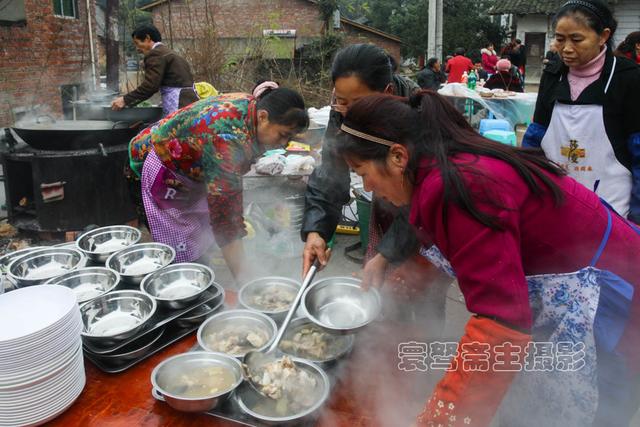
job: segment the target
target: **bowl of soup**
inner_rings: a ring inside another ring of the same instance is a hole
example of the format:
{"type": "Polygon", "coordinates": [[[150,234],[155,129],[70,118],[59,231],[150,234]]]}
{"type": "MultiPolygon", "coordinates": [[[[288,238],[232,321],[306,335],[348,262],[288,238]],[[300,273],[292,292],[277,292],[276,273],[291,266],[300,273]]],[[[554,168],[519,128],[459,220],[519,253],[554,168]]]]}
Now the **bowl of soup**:
{"type": "Polygon", "coordinates": [[[187,412],[205,412],[214,409],[228,398],[232,391],[236,389],[243,380],[241,363],[235,358],[224,354],[211,352],[196,351],[181,354],[168,358],[155,367],[151,375],[154,398],[163,401],[176,410],[187,412]]]}

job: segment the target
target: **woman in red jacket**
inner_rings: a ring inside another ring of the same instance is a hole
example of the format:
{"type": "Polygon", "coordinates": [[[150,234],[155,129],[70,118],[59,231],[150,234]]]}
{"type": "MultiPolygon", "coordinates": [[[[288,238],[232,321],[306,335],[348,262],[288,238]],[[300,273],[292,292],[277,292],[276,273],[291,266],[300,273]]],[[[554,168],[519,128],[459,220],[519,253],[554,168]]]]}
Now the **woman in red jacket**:
{"type": "Polygon", "coordinates": [[[339,151],[369,190],[398,206],[410,205],[410,219],[423,246],[422,255],[457,279],[471,316],[450,367],[435,389],[418,420],[420,425],[488,426],[499,409],[501,426],[626,426],[637,409],[640,327],[640,230],[602,203],[597,195],[569,177],[559,166],[545,158],[541,151],[507,146],[481,138],[448,101],[436,93],[423,91],[409,99],[380,95],[367,96],[352,105],[341,127],[344,135],[339,151]]]}
{"type": "Polygon", "coordinates": [[[640,31],[636,31],[629,34],[622,43],[620,43],[614,53],[617,55],[623,56],[631,60],[640,65],[640,31]]]}
{"type": "Polygon", "coordinates": [[[493,43],[489,42],[481,51],[482,57],[482,66],[485,71],[490,75],[496,73],[496,66],[498,59],[493,43]]]}

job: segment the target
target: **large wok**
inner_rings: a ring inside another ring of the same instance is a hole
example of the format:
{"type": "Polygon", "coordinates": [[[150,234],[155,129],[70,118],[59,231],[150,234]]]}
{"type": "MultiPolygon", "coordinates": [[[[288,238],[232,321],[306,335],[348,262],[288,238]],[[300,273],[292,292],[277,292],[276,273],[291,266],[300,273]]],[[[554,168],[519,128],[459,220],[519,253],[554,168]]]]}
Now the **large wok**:
{"type": "Polygon", "coordinates": [[[103,110],[108,120],[119,122],[125,122],[132,123],[139,122],[152,123],[157,121],[163,117],[163,111],[162,107],[134,107],[130,108],[128,107],[118,111],[112,110],[110,105],[108,106],[102,106],[103,110]]]}
{"type": "Polygon", "coordinates": [[[44,150],[82,150],[98,148],[100,144],[104,147],[126,144],[140,129],[140,125],[132,126],[126,123],[96,120],[59,120],[55,121],[23,123],[13,128],[17,135],[33,148],[44,150]]]}
{"type": "Polygon", "coordinates": [[[152,123],[157,121],[162,118],[163,112],[162,107],[128,107],[117,111],[112,109],[110,103],[86,101],[81,100],[73,102],[76,114],[75,118],[79,120],[106,120],[116,122],[138,123],[136,122],[152,123]]]}

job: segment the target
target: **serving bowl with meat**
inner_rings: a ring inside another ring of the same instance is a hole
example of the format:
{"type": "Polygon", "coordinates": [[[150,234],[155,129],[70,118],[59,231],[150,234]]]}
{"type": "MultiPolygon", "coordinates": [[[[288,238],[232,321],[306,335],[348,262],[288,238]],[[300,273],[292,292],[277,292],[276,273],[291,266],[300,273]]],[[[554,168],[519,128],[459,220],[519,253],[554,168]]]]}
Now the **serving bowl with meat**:
{"type": "Polygon", "coordinates": [[[279,350],[288,355],[308,360],[326,367],[330,366],[333,362],[349,353],[353,346],[355,337],[352,335],[337,334],[331,333],[315,324],[305,317],[292,320],[287,329],[279,345],[279,350]]]}
{"type": "Polygon", "coordinates": [[[238,294],[238,301],[241,306],[247,309],[257,311],[266,314],[278,322],[284,319],[299,290],[301,283],[292,279],[284,277],[266,277],[251,281],[244,285],[240,290],[238,294]]]}
{"type": "Polygon", "coordinates": [[[214,315],[207,319],[198,329],[197,338],[200,347],[208,351],[224,353],[241,359],[248,351],[262,351],[270,345],[276,335],[277,329],[275,322],[269,316],[255,311],[241,309],[225,311],[214,315]]]}
{"type": "Polygon", "coordinates": [[[256,391],[247,381],[236,390],[236,400],[242,411],[254,418],[266,424],[277,425],[298,424],[309,418],[322,406],[329,396],[330,382],[326,372],[313,363],[303,359],[285,356],[265,366],[261,378],[255,379],[255,383],[260,384],[261,392],[256,391]]]}

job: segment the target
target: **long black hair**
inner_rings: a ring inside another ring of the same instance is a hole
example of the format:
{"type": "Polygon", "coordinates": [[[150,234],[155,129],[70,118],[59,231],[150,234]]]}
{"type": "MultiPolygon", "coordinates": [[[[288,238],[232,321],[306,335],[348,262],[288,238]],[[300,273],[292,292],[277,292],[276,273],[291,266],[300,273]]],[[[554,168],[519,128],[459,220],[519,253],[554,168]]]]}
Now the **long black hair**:
{"type": "Polygon", "coordinates": [[[626,54],[631,54],[634,61],[635,61],[636,50],[635,48],[636,44],[640,43],[640,31],[636,31],[627,35],[624,41],[620,43],[616,49],[616,54],[624,56],[626,54]]]}
{"type": "Polygon", "coordinates": [[[579,20],[585,24],[600,36],[606,28],[610,28],[610,35],[606,44],[609,49],[613,51],[613,37],[617,28],[617,22],[608,6],[599,0],[570,0],[558,9],[554,18],[554,29],[560,18],[567,17],[572,17],[579,20]]]}
{"type": "Polygon", "coordinates": [[[338,78],[345,77],[356,76],[371,90],[379,92],[383,92],[388,85],[393,82],[392,71],[392,66],[389,55],[380,47],[370,44],[353,44],[339,50],[334,58],[332,65],[331,76],[334,84],[338,78]]]}
{"type": "MultiPolygon", "coordinates": [[[[384,94],[371,95],[354,102],[345,117],[344,124],[351,128],[406,146],[411,156],[405,172],[410,181],[415,182],[420,162],[423,158],[434,159],[434,166],[440,171],[443,180],[445,208],[452,203],[465,210],[482,224],[495,229],[502,228],[497,218],[478,209],[463,177],[463,172],[470,173],[480,178],[487,177],[487,172],[474,167],[472,163],[453,162],[452,157],[465,153],[477,156],[487,156],[503,161],[514,168],[534,194],[541,196],[550,192],[556,205],[563,201],[563,192],[545,172],[558,176],[566,174],[560,167],[546,158],[541,150],[513,147],[489,140],[479,135],[466,120],[445,98],[430,90],[421,90],[408,99],[384,94]]],[[[389,150],[388,146],[368,141],[345,133],[341,144],[337,144],[338,153],[346,158],[353,157],[360,160],[374,160],[384,167],[389,150]]]]}
{"type": "MultiPolygon", "coordinates": [[[[282,87],[268,88],[257,97],[256,109],[268,111],[269,117],[269,121],[278,124],[293,128],[299,133],[304,131],[309,125],[309,119],[302,96],[294,90],[282,87]]],[[[258,80],[256,87],[260,84],[267,80],[258,80]]]]}

